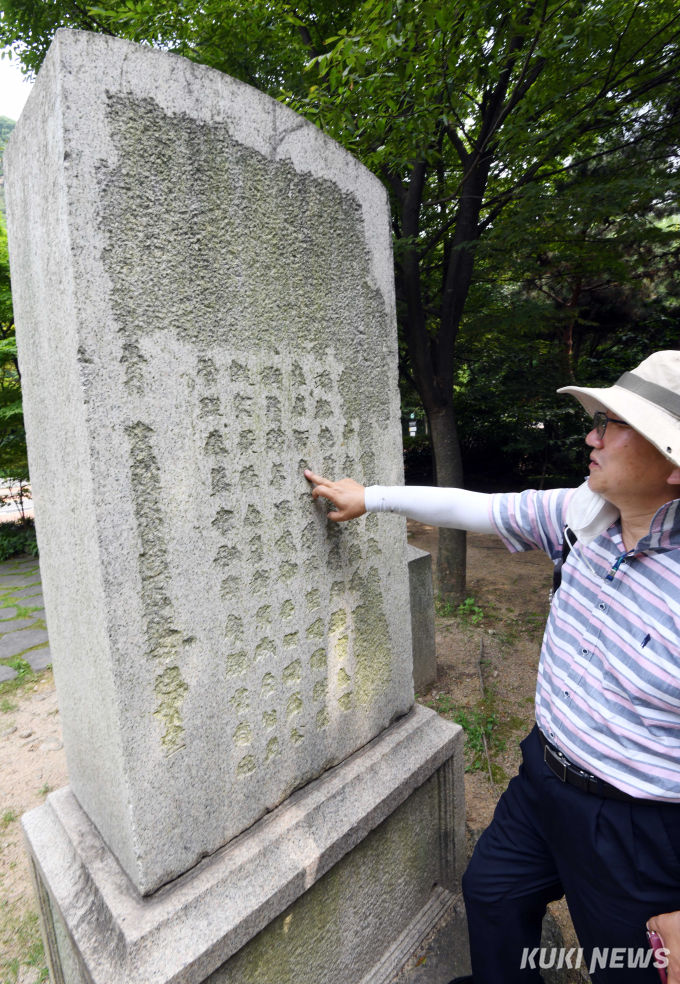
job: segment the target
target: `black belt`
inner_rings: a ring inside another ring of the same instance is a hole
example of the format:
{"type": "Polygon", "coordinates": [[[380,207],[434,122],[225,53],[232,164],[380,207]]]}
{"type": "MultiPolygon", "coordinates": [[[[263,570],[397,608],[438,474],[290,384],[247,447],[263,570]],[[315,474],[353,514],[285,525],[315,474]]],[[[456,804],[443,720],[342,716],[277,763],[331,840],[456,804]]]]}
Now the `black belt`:
{"type": "Polygon", "coordinates": [[[607,782],[587,772],[574,764],[546,739],[539,728],[539,736],[544,752],[544,761],[555,775],[562,781],[576,786],[584,792],[606,798],[614,799],[626,802],[640,802],[640,799],[629,795],[607,782]]]}

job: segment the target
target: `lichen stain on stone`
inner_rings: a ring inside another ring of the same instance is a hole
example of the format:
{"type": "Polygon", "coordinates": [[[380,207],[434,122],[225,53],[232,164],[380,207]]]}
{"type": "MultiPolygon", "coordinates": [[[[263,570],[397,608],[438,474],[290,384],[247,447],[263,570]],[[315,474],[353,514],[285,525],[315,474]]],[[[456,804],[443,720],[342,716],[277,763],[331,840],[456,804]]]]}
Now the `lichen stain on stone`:
{"type": "Polygon", "coordinates": [[[277,712],[275,709],[268,711],[265,710],[262,715],[262,723],[266,730],[270,730],[276,726],[277,720],[277,712]]]}
{"type": "Polygon", "coordinates": [[[232,697],[229,702],[239,716],[240,715],[249,713],[250,707],[247,688],[239,688],[232,697]]]}
{"type": "Polygon", "coordinates": [[[255,648],[255,661],[271,656],[273,657],[276,653],[276,646],[275,642],[272,638],[266,637],[259,642],[255,648]]]}
{"type": "Polygon", "coordinates": [[[303,702],[300,693],[296,692],[289,697],[286,707],[286,716],[288,719],[302,712],[303,706],[303,702]]]}
{"type": "Polygon", "coordinates": [[[331,615],[329,630],[330,634],[345,628],[347,621],[347,612],[341,609],[334,612],[331,615]]]}
{"type": "Polygon", "coordinates": [[[355,689],[357,702],[363,706],[370,706],[388,687],[391,677],[392,654],[388,624],[384,611],[379,572],[374,566],[368,572],[365,578],[355,573],[351,586],[363,599],[362,603],[356,606],[353,611],[355,673],[355,689]]]}
{"type": "Polygon", "coordinates": [[[286,666],[283,671],[283,681],[285,685],[290,686],[299,682],[302,678],[302,665],[300,660],[298,659],[286,666]]]}
{"type": "Polygon", "coordinates": [[[318,610],[321,606],[320,592],[319,589],[311,589],[306,595],[307,610],[310,611],[318,610]]]}
{"type": "Polygon", "coordinates": [[[125,428],[130,446],[132,498],[141,547],[139,566],[141,578],[141,598],[147,638],[147,656],[172,662],[178,657],[183,633],[175,626],[173,604],[167,592],[170,579],[165,536],[165,525],[159,466],[152,447],[153,429],[141,421],[125,428]]]}
{"type": "Polygon", "coordinates": [[[337,682],[338,688],[343,689],[351,684],[351,678],[343,668],[341,668],[338,673],[337,678],[337,682]]]}
{"type": "Polygon", "coordinates": [[[233,734],[233,740],[236,745],[248,745],[252,743],[252,728],[247,722],[243,722],[237,726],[233,734]]]}
{"type": "Polygon", "coordinates": [[[246,672],[250,662],[247,653],[243,650],[228,655],[226,659],[226,673],[227,677],[242,675],[246,672]]]}
{"type": "Polygon", "coordinates": [[[282,604],[280,610],[280,614],[281,618],[287,620],[291,618],[294,614],[295,610],[295,606],[291,599],[286,599],[282,604]]]}
{"type": "Polygon", "coordinates": [[[253,755],[246,755],[239,763],[236,770],[236,774],[238,778],[242,778],[254,772],[257,767],[256,761],[253,755]]]}
{"type": "Polygon", "coordinates": [[[261,697],[270,697],[276,690],[276,679],[271,673],[267,672],[263,677],[261,685],[260,694],[261,697]]]}
{"type": "MultiPolygon", "coordinates": [[[[356,358],[340,377],[339,388],[347,421],[365,415],[377,425],[385,423],[392,396],[390,374],[384,373],[384,339],[390,335],[383,294],[367,273],[372,266],[359,199],[329,180],[298,172],[289,160],[273,160],[233,139],[226,123],[204,123],[181,114],[167,115],[155,101],[126,95],[109,95],[107,113],[109,135],[116,152],[116,163],[98,168],[102,208],[101,226],[108,236],[102,259],[112,284],[112,303],[124,344],[135,345],[141,336],[164,330],[205,350],[217,345],[248,346],[250,339],[273,352],[284,340],[291,350],[302,348],[325,357],[331,348],[341,364],[349,351],[356,353],[366,371],[355,374],[356,358]]],[[[249,381],[248,371],[234,360],[231,371],[233,381],[249,381]]],[[[275,364],[262,370],[270,385],[277,385],[280,369],[275,364]]],[[[293,384],[303,386],[304,372],[295,366],[293,384]]],[[[323,392],[330,382],[319,373],[314,382],[323,392]]]]}
{"type": "Polygon", "coordinates": [[[307,639],[319,639],[323,638],[324,632],[324,624],[323,619],[319,618],[308,626],[306,630],[307,639]]]}
{"type": "Polygon", "coordinates": [[[279,746],[279,742],[277,738],[273,738],[268,741],[265,752],[265,765],[280,754],[279,746]]]}
{"type": "Polygon", "coordinates": [[[161,741],[168,755],[178,750],[184,746],[184,730],[180,710],[181,705],[188,690],[188,686],[182,679],[180,671],[177,666],[166,667],[161,674],[157,676],[154,688],[158,704],[153,716],[160,721],[164,731],[161,741]]]}
{"type": "Polygon", "coordinates": [[[326,652],[323,648],[319,648],[311,654],[310,665],[313,670],[318,670],[325,669],[327,664],[327,657],[326,652]]]}
{"type": "Polygon", "coordinates": [[[344,693],[338,700],[338,704],[343,711],[347,712],[351,709],[352,705],[352,692],[344,693]]]}

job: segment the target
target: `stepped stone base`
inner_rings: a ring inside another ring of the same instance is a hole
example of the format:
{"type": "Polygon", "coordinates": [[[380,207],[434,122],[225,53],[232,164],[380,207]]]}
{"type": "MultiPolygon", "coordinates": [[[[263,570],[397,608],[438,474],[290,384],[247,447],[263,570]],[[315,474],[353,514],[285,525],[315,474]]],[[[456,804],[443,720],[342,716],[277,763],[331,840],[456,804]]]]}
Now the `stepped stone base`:
{"type": "Polygon", "coordinates": [[[454,901],[465,860],[462,730],[419,705],[357,753],[290,797],[285,803],[196,867],[152,895],[141,897],[67,787],[50,795],[44,805],[23,816],[23,826],[35,882],[53,984],[328,984],[387,984],[454,901]]]}

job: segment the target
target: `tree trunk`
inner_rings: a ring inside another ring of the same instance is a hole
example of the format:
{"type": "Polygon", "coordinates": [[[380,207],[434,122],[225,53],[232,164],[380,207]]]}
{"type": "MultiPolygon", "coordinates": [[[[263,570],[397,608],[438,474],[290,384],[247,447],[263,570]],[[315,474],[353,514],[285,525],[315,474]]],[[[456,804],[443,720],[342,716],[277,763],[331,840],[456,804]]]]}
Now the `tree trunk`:
{"type": "MultiPolygon", "coordinates": [[[[455,416],[452,405],[442,409],[429,411],[433,448],[437,472],[437,483],[439,487],[463,487],[463,470],[455,416]]],[[[437,570],[437,593],[442,600],[457,605],[462,603],[466,596],[466,531],[440,528],[439,535],[437,570]]]]}

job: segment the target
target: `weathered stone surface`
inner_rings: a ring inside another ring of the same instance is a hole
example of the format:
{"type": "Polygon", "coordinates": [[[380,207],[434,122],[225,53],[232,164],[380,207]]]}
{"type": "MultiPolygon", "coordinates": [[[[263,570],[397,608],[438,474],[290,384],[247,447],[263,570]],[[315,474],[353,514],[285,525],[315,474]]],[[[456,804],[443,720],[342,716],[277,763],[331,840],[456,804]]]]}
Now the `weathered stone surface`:
{"type": "Polygon", "coordinates": [[[458,887],[465,860],[462,730],[428,709],[418,706],[367,746],[298,792],[226,847],[153,897],[144,899],[135,890],[68,788],[50,795],[46,803],[21,819],[37,876],[50,962],[73,962],[73,942],[93,984],[195,984],[208,978],[212,984],[358,984],[361,980],[386,983],[437,918],[458,887]],[[44,886],[49,886],[51,905],[46,906],[44,886]],[[419,919],[420,935],[412,930],[419,919]]]}
{"type": "Polygon", "coordinates": [[[430,554],[409,544],[407,548],[407,556],[409,575],[412,635],[413,645],[413,680],[416,693],[422,693],[437,680],[437,675],[432,568],[432,559],[430,554]]]}
{"type": "MultiPolygon", "coordinates": [[[[0,638],[0,658],[8,658],[19,654],[32,647],[37,646],[48,641],[47,631],[41,630],[25,629],[17,632],[8,632],[0,638]]],[[[30,624],[30,620],[25,620],[30,624]]]]}
{"type": "Polygon", "coordinates": [[[8,666],[4,665],[0,665],[0,682],[5,682],[13,679],[17,676],[17,672],[12,668],[8,666]]]}
{"type": "Polygon", "coordinates": [[[233,838],[300,786],[361,747],[413,704],[405,524],[374,514],[342,527],[327,523],[323,504],[313,505],[302,467],[391,484],[402,480],[393,279],[388,201],[381,182],[323,133],[276,101],[231,78],[173,55],[100,35],[59,31],[5,153],[8,224],[24,405],[43,579],[69,772],[78,799],[141,892],[151,892],[233,838]]]}
{"type": "Polygon", "coordinates": [[[44,669],[52,663],[52,657],[50,646],[26,653],[24,658],[29,664],[34,673],[44,669]]]}
{"type": "Polygon", "coordinates": [[[17,609],[13,607],[0,609],[0,621],[4,621],[15,617],[17,613],[17,609]]]}

